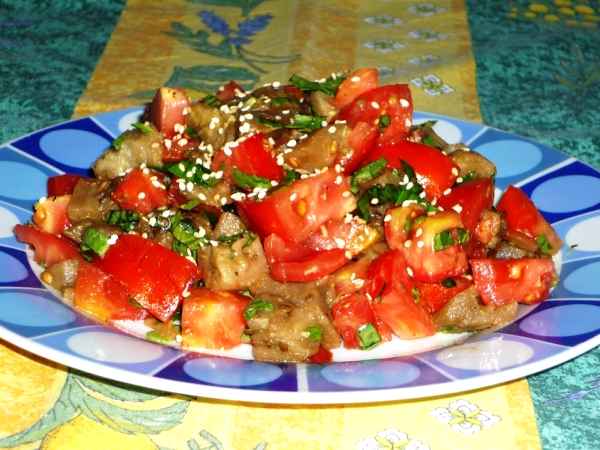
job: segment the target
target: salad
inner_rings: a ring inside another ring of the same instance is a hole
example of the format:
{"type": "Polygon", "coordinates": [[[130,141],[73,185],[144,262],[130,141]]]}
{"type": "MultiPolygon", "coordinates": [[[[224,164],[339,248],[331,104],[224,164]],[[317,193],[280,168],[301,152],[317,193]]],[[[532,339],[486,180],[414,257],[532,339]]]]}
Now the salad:
{"type": "Polygon", "coordinates": [[[62,294],[63,299],[88,316],[110,326],[143,321],[147,339],[191,350],[228,349],[250,343],[255,360],[323,363],[331,360],[331,350],[340,347],[369,350],[393,338],[414,339],[445,333],[475,331],[501,326],[516,318],[518,303],[532,304],[544,300],[558,279],[551,257],[563,246],[559,237],[522,190],[511,185],[494,207],[494,163],[462,144],[448,144],[434,131],[435,122],[414,123],[411,93],[407,84],[379,85],[377,70],[366,68],[313,81],[294,74],[286,85],[277,81],[247,92],[233,80],[214,93],[193,102],[183,89],[161,87],[139,121],[113,141],[111,146],[93,165],[90,178],[67,173],[49,178],[47,196],[37,202],[31,224],[15,226],[15,235],[34,249],[34,260],[43,266],[42,281],[62,294]]]}

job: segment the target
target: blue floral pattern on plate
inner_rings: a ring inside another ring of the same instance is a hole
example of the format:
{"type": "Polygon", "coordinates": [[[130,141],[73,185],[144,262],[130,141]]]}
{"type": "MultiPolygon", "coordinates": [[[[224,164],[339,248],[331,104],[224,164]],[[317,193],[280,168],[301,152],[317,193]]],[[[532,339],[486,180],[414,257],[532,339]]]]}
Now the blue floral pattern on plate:
{"type": "Polygon", "coordinates": [[[534,373],[573,358],[600,344],[600,238],[600,174],[593,168],[539,143],[486,126],[428,113],[415,113],[415,123],[436,119],[436,130],[451,143],[464,142],[495,161],[498,167],[497,195],[511,183],[522,187],[536,202],[547,219],[553,223],[565,243],[560,255],[561,280],[549,300],[534,308],[524,308],[518,320],[499,331],[474,335],[462,344],[409,356],[322,365],[264,363],[198,353],[190,353],[144,341],[96,324],[65,305],[41,284],[27,255],[25,246],[13,238],[13,225],[29,221],[34,200],[44,195],[47,177],[66,172],[88,174],[90,165],[119,133],[127,129],[141,111],[138,107],[60,123],[0,146],[0,336],[18,346],[51,360],[104,377],[161,390],[214,398],[275,403],[353,403],[424,397],[467,390],[496,384],[534,373]]]}

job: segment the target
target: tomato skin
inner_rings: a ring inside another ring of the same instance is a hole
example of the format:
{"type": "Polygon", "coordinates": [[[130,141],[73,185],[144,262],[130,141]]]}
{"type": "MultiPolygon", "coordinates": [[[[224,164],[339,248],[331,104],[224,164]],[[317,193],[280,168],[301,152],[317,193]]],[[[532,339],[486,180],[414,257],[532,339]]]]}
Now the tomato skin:
{"type": "Polygon", "coordinates": [[[451,279],[456,283],[454,287],[446,287],[439,283],[429,283],[417,282],[416,287],[419,292],[419,303],[429,314],[433,314],[441,309],[454,297],[472,285],[472,282],[463,277],[460,277],[451,279]]]}
{"type": "Polygon", "coordinates": [[[125,286],[129,294],[153,315],[162,321],[168,320],[176,310],[182,298],[184,290],[196,279],[201,275],[197,266],[185,258],[159,244],[136,235],[120,235],[115,244],[110,246],[103,257],[95,260],[95,264],[105,272],[111,275],[125,286]]]}
{"type": "Polygon", "coordinates": [[[109,323],[115,320],[143,320],[149,315],[145,309],[134,306],[129,300],[125,287],[111,276],[92,264],[80,261],[74,288],[74,305],[81,310],[103,323],[109,323]]]}
{"type": "Polygon", "coordinates": [[[49,197],[52,197],[72,194],[76,184],[82,177],[78,175],[72,174],[66,174],[62,175],[59,175],[48,178],[47,183],[47,192],[49,197]]]}
{"type": "Polygon", "coordinates": [[[226,178],[230,179],[233,166],[246,174],[258,176],[279,182],[283,178],[284,174],[282,167],[278,165],[271,152],[270,147],[264,134],[262,133],[257,133],[240,142],[238,146],[232,149],[232,153],[229,157],[225,155],[224,151],[220,150],[213,159],[212,170],[224,170],[226,178]]]}
{"type": "Polygon", "coordinates": [[[344,175],[349,175],[360,168],[364,159],[374,148],[379,135],[378,129],[375,125],[364,122],[359,122],[350,132],[347,139],[349,147],[352,149],[352,153],[339,158],[336,162],[342,166],[344,175]]]}
{"type": "Polygon", "coordinates": [[[136,211],[141,214],[147,214],[157,208],[168,205],[169,201],[167,190],[153,185],[151,177],[160,175],[149,172],[147,175],[142,169],[132,169],[122,180],[113,192],[112,195],[113,200],[122,208],[136,211]]]}
{"type": "Polygon", "coordinates": [[[379,82],[377,69],[371,68],[361,68],[349,74],[347,78],[341,83],[336,94],[334,102],[335,106],[340,109],[349,104],[356,98],[365,92],[366,92],[377,87],[379,82]]]}
{"type": "Polygon", "coordinates": [[[342,218],[356,207],[356,199],[351,195],[346,197],[344,193],[351,188],[347,178],[342,179],[341,185],[336,183],[337,173],[331,169],[320,174],[309,178],[298,180],[288,187],[284,187],[274,192],[261,201],[248,200],[238,203],[238,210],[248,223],[251,229],[257,232],[262,238],[275,233],[287,242],[300,243],[321,227],[325,222],[342,218]]]}
{"type": "Polygon", "coordinates": [[[187,348],[201,347],[211,349],[228,349],[239,345],[245,328],[245,323],[243,315],[245,309],[250,301],[247,297],[226,291],[214,291],[204,288],[197,288],[190,291],[190,296],[184,299],[182,313],[182,347],[187,348]]]}
{"type": "Polygon", "coordinates": [[[178,162],[184,160],[189,152],[198,146],[199,142],[187,136],[184,136],[186,141],[185,145],[180,145],[181,139],[173,139],[171,143],[170,148],[163,144],[162,149],[162,161],[165,163],[169,163],[178,162]]]}
{"type": "Polygon", "coordinates": [[[272,279],[282,282],[304,282],[315,281],[323,277],[332,273],[346,264],[347,260],[344,250],[337,249],[319,252],[304,259],[295,261],[279,262],[272,263],[270,266],[272,279]]]}
{"type": "Polygon", "coordinates": [[[190,102],[184,90],[177,88],[161,87],[156,93],[153,99],[150,110],[152,122],[161,133],[167,137],[172,137],[175,133],[174,129],[176,124],[186,125],[184,110],[190,106],[190,102]]]}
{"type": "Polygon", "coordinates": [[[358,328],[369,323],[376,327],[376,320],[370,304],[367,298],[364,294],[357,293],[345,296],[336,301],[331,310],[333,325],[342,338],[346,348],[359,348],[360,344],[358,334],[358,328]]]}
{"type": "Polygon", "coordinates": [[[80,258],[79,252],[76,246],[68,239],[49,233],[42,231],[31,225],[19,225],[15,226],[14,231],[17,239],[30,245],[34,248],[34,258],[37,263],[43,264],[47,267],[62,261],[69,259],[80,258]]]}
{"type": "Polygon", "coordinates": [[[314,249],[309,248],[302,244],[287,242],[279,236],[275,234],[271,234],[263,240],[263,247],[266,259],[271,264],[278,262],[287,262],[298,261],[313,256],[317,253],[314,249]]]}
{"type": "Polygon", "coordinates": [[[424,177],[422,182],[425,191],[429,198],[440,198],[445,190],[453,186],[457,176],[453,170],[455,166],[450,158],[437,149],[423,144],[406,141],[400,141],[393,143],[379,145],[366,157],[365,164],[382,158],[386,159],[388,168],[393,168],[402,169],[402,160],[410,165],[416,173],[424,177]]]}
{"type": "Polygon", "coordinates": [[[514,302],[530,304],[539,302],[547,298],[550,290],[557,277],[552,259],[547,258],[526,258],[522,259],[506,259],[502,260],[490,259],[474,259],[470,261],[473,274],[474,283],[484,303],[499,306],[514,302]]]}
{"type": "Polygon", "coordinates": [[[227,83],[219,88],[216,93],[215,96],[219,101],[223,103],[227,103],[233,100],[236,96],[236,91],[242,92],[243,94],[244,90],[236,81],[231,80],[227,83]]]}
{"type": "Polygon", "coordinates": [[[61,234],[70,223],[67,213],[67,209],[72,195],[61,195],[63,196],[45,198],[38,201],[35,207],[35,212],[33,216],[33,222],[40,230],[54,234],[61,234]]]}
{"type": "Polygon", "coordinates": [[[390,220],[384,222],[384,230],[386,240],[391,249],[401,249],[409,236],[412,222],[416,217],[423,215],[426,212],[422,206],[415,204],[408,205],[410,206],[393,208],[387,211],[385,215],[390,217],[390,220]]]}
{"type": "Polygon", "coordinates": [[[393,131],[387,134],[384,130],[385,142],[390,141],[395,137],[406,137],[412,123],[412,116],[413,110],[411,93],[407,84],[392,84],[378,87],[365,92],[356,98],[339,112],[338,118],[342,120],[347,120],[348,124],[353,127],[360,121],[373,123],[383,115],[387,115],[390,121],[388,129],[393,131]]]}
{"type": "Polygon", "coordinates": [[[497,206],[497,210],[504,213],[507,224],[507,228],[509,232],[521,233],[531,238],[535,241],[539,236],[544,235],[547,239],[551,247],[550,254],[556,254],[562,246],[562,241],[558,235],[551,226],[545,219],[528,196],[519,188],[513,186],[509,186],[502,196],[497,206]]]}
{"type": "Polygon", "coordinates": [[[450,210],[453,206],[458,205],[462,208],[460,214],[463,225],[473,234],[483,211],[492,207],[494,196],[494,189],[492,180],[487,178],[469,181],[454,187],[453,187],[449,195],[443,195],[439,197],[438,204],[446,210],[450,210]]]}
{"type": "Polygon", "coordinates": [[[456,244],[439,251],[434,251],[434,239],[437,234],[443,231],[463,227],[460,217],[455,211],[443,211],[432,216],[428,216],[411,230],[411,243],[410,247],[403,246],[401,250],[406,260],[408,266],[412,269],[415,280],[426,282],[439,282],[446,278],[459,276],[465,273],[468,268],[467,256],[464,248],[460,245],[456,244]],[[424,242],[421,247],[419,241],[424,242]]]}
{"type": "Polygon", "coordinates": [[[332,353],[321,345],[316,353],[309,357],[309,362],[313,363],[314,364],[323,364],[328,363],[332,361],[332,353]]]}
{"type": "Polygon", "coordinates": [[[336,294],[340,296],[357,292],[362,289],[363,286],[366,281],[368,268],[375,257],[371,258],[367,257],[363,257],[357,261],[352,262],[344,266],[333,275],[333,282],[336,294]],[[363,280],[359,281],[352,282],[355,280],[363,280]]]}

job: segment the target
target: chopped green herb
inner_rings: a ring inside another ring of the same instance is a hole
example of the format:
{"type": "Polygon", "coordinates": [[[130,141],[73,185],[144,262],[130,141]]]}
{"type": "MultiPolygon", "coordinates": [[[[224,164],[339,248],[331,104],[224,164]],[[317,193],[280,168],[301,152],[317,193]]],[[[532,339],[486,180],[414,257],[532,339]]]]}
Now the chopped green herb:
{"type": "Polygon", "coordinates": [[[200,138],[200,136],[196,129],[192,127],[188,126],[187,128],[186,126],[185,132],[189,137],[194,138],[200,138]]]}
{"type": "Polygon", "coordinates": [[[461,245],[466,243],[468,242],[470,238],[470,234],[468,230],[461,228],[456,229],[457,235],[457,243],[461,245]]]}
{"type": "Polygon", "coordinates": [[[323,331],[321,327],[317,325],[314,325],[310,326],[305,330],[308,335],[307,338],[312,341],[315,342],[321,342],[323,335],[323,331]]]}
{"type": "Polygon", "coordinates": [[[272,98],[271,103],[272,106],[281,106],[289,104],[297,104],[299,103],[297,99],[292,97],[283,96],[279,96],[279,97],[272,98]]]}
{"type": "Polygon", "coordinates": [[[435,235],[434,240],[434,250],[439,251],[443,250],[451,246],[455,243],[450,230],[445,230],[435,235]]]}
{"type": "Polygon", "coordinates": [[[442,281],[441,283],[443,287],[448,288],[452,288],[456,286],[456,281],[452,278],[447,278],[443,280],[442,281]]]}
{"type": "Polygon", "coordinates": [[[294,74],[289,81],[293,85],[304,91],[319,91],[331,96],[336,94],[340,84],[344,81],[345,77],[340,75],[332,76],[321,82],[309,80],[298,75],[294,74]]]}
{"type": "Polygon", "coordinates": [[[459,184],[462,184],[475,179],[477,178],[477,173],[474,171],[469,171],[466,175],[462,176],[462,182],[459,184]]]}
{"type": "Polygon", "coordinates": [[[257,122],[262,125],[268,126],[272,128],[281,128],[285,125],[277,121],[269,119],[259,116],[257,116],[256,119],[257,122]]]}
{"type": "Polygon", "coordinates": [[[418,288],[417,287],[413,287],[411,291],[411,294],[413,298],[414,302],[418,304],[420,300],[420,292],[418,288]]]}
{"type": "Polygon", "coordinates": [[[251,232],[247,232],[246,235],[246,239],[242,247],[242,248],[246,248],[252,245],[252,243],[256,240],[257,236],[257,235],[251,232]]]}
{"type": "Polygon", "coordinates": [[[422,144],[432,147],[436,147],[434,138],[428,134],[421,139],[422,144]]]}
{"type": "Polygon", "coordinates": [[[122,230],[126,232],[132,231],[137,225],[140,219],[140,217],[138,213],[134,211],[124,210],[115,210],[110,212],[106,222],[109,224],[118,226],[122,230]]]}
{"type": "Polygon", "coordinates": [[[381,173],[385,168],[387,164],[387,159],[381,158],[364,166],[359,169],[352,175],[351,184],[351,190],[353,193],[357,193],[361,184],[365,183],[374,179],[381,174],[381,173]]]}
{"type": "Polygon", "coordinates": [[[390,116],[386,114],[379,116],[378,126],[380,130],[382,130],[386,128],[390,125],[391,121],[390,116]]]}
{"type": "Polygon", "coordinates": [[[123,133],[113,140],[111,145],[112,145],[113,148],[117,150],[120,150],[125,138],[125,134],[123,133]]]}
{"type": "Polygon", "coordinates": [[[132,124],[133,127],[138,130],[145,134],[151,133],[152,132],[152,128],[147,122],[145,123],[141,122],[137,122],[132,124]]]}
{"type": "Polygon", "coordinates": [[[405,233],[409,233],[411,230],[413,226],[414,220],[409,217],[407,217],[403,226],[403,230],[405,233]]]}
{"type": "Polygon", "coordinates": [[[381,338],[375,327],[371,323],[367,323],[358,328],[357,333],[358,335],[360,348],[364,350],[368,350],[377,346],[381,342],[381,338]]]}
{"type": "Polygon", "coordinates": [[[208,187],[212,187],[219,183],[220,179],[217,178],[214,173],[200,164],[197,164],[189,160],[185,160],[165,166],[164,170],[173,175],[186,181],[190,181],[194,184],[208,187]]]}
{"type": "Polygon", "coordinates": [[[322,128],[325,118],[321,116],[317,116],[300,114],[296,114],[293,118],[290,124],[285,125],[286,128],[292,128],[297,129],[308,132],[316,130],[322,128]]]}
{"type": "Polygon", "coordinates": [[[181,205],[180,206],[181,209],[186,210],[191,210],[193,209],[200,204],[200,200],[198,199],[192,199],[187,202],[181,205]]]}
{"type": "Polygon", "coordinates": [[[408,177],[411,181],[415,182],[417,181],[416,176],[416,174],[414,170],[406,161],[402,160],[402,166],[403,170],[408,177]]]}
{"type": "Polygon", "coordinates": [[[216,107],[220,105],[221,103],[215,95],[210,94],[210,95],[205,96],[201,101],[205,104],[212,107],[216,107]]]}
{"type": "Polygon", "coordinates": [[[265,178],[253,175],[247,174],[241,171],[234,167],[232,174],[233,180],[237,186],[243,189],[251,190],[257,188],[268,189],[272,187],[270,180],[265,178]]]}
{"type": "Polygon", "coordinates": [[[537,245],[539,249],[542,254],[551,254],[552,252],[552,247],[547,238],[544,234],[540,234],[542,235],[538,235],[536,239],[537,245]]]}
{"type": "Polygon", "coordinates": [[[169,344],[173,341],[169,337],[165,336],[158,331],[156,330],[152,330],[148,332],[147,332],[145,336],[146,339],[152,342],[155,342],[161,344],[169,344]]]}
{"type": "Polygon", "coordinates": [[[269,312],[274,310],[274,305],[270,301],[261,299],[255,299],[247,306],[244,312],[244,317],[247,321],[253,318],[261,311],[269,312]]]}
{"type": "Polygon", "coordinates": [[[300,179],[300,173],[296,171],[288,169],[285,169],[285,175],[282,181],[282,185],[286,186],[291,184],[295,181],[299,179],[300,179]]]}
{"type": "Polygon", "coordinates": [[[439,328],[438,332],[451,334],[455,334],[460,333],[469,332],[469,330],[465,330],[460,328],[456,326],[448,325],[450,326],[446,326],[439,328]]]}
{"type": "Polygon", "coordinates": [[[189,256],[196,259],[197,255],[197,250],[207,245],[207,239],[205,236],[205,230],[199,231],[190,220],[184,218],[178,213],[172,217],[170,230],[173,236],[172,249],[176,252],[183,256],[189,256]]]}
{"type": "Polygon", "coordinates": [[[85,230],[82,240],[81,245],[81,249],[83,252],[87,252],[91,251],[101,256],[103,256],[108,249],[109,245],[109,236],[104,232],[95,228],[91,227],[85,230]]]}
{"type": "Polygon", "coordinates": [[[244,248],[252,244],[252,243],[256,238],[256,234],[246,231],[241,232],[229,235],[223,235],[219,236],[216,240],[221,243],[228,245],[230,245],[241,239],[245,237],[246,239],[245,244],[244,242],[243,248],[244,248]]]}

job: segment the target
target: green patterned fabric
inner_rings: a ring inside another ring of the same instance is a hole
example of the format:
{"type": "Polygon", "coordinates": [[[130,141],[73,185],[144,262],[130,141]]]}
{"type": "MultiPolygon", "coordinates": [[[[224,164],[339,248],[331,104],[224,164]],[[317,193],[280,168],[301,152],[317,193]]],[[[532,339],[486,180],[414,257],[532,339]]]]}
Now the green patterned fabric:
{"type": "MultiPolygon", "coordinates": [[[[600,43],[600,31],[592,15],[576,14],[568,19],[558,11],[555,2],[508,2],[468,0],[472,42],[477,68],[478,91],[483,120],[487,124],[533,138],[554,147],[595,166],[600,168],[600,43]]],[[[544,449],[599,449],[597,426],[600,420],[600,347],[591,352],[556,368],[528,378],[544,449]]],[[[600,2],[576,2],[591,7],[600,12],[600,2]]]]}
{"type": "Polygon", "coordinates": [[[0,143],[32,131],[70,118],[74,107],[85,87],[124,6],[124,0],[48,0],[42,1],[20,0],[0,0],[0,102],[0,143]]]}

